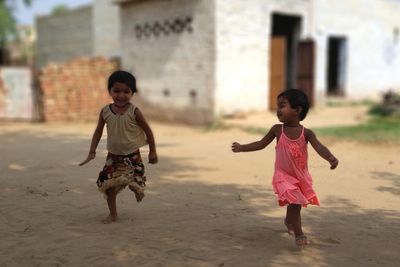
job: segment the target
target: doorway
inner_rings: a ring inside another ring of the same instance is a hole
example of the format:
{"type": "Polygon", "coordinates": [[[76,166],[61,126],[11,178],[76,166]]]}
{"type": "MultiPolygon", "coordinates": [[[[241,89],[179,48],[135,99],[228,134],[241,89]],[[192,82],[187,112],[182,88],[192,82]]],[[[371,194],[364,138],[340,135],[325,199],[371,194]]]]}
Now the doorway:
{"type": "Polygon", "coordinates": [[[299,16],[290,16],[276,13],[272,13],[272,27],[270,45],[270,62],[269,66],[270,74],[269,99],[268,101],[270,110],[276,110],[276,97],[285,89],[295,87],[296,83],[296,69],[297,47],[300,35],[301,17],[299,16]]]}
{"type": "Polygon", "coordinates": [[[329,37],[328,42],[328,49],[327,55],[328,59],[327,80],[327,95],[334,96],[344,96],[345,94],[346,71],[347,55],[347,39],[343,37],[329,37]]]}

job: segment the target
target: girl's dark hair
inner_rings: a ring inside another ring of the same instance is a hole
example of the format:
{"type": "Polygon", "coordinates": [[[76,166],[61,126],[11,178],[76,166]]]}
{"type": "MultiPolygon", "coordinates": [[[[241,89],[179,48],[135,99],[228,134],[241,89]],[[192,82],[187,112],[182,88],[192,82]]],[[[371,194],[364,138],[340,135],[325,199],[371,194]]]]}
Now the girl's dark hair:
{"type": "Polygon", "coordinates": [[[108,83],[108,89],[109,93],[112,87],[113,87],[114,83],[118,82],[126,84],[131,90],[133,94],[134,93],[137,91],[136,84],[136,80],[134,76],[130,73],[125,71],[119,70],[114,72],[109,76],[108,83]]]}
{"type": "Polygon", "coordinates": [[[293,108],[301,107],[302,109],[300,113],[300,121],[304,119],[306,116],[308,112],[309,108],[309,102],[307,96],[303,91],[296,89],[289,89],[285,91],[278,95],[278,98],[282,97],[286,99],[289,103],[292,109],[293,108]]]}

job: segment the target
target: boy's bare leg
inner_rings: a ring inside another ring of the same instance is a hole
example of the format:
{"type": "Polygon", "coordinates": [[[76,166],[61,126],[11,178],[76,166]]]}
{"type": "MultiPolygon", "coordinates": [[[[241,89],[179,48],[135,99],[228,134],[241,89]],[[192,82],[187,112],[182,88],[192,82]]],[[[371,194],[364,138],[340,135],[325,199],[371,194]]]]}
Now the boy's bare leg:
{"type": "Polygon", "coordinates": [[[102,220],[103,223],[105,224],[109,224],[115,222],[117,219],[116,197],[117,194],[115,189],[114,188],[110,188],[112,189],[107,190],[107,202],[110,213],[109,216],[102,220]]]}
{"type": "Polygon", "coordinates": [[[287,222],[291,225],[295,235],[296,240],[296,244],[300,246],[310,244],[310,242],[304,234],[302,230],[301,219],[301,210],[302,206],[299,204],[289,204],[287,208],[287,222]]]}

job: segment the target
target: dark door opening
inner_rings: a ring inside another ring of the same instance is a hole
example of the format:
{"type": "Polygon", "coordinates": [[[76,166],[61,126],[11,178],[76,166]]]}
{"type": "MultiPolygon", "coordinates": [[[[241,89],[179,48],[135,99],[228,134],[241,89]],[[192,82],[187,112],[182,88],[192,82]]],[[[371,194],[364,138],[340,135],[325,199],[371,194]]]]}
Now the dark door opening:
{"type": "Polygon", "coordinates": [[[272,32],[270,47],[270,78],[269,107],[274,110],[276,107],[276,96],[287,88],[296,87],[296,62],[297,46],[300,34],[301,18],[300,16],[287,16],[287,15],[272,13],[272,32]]]}
{"type": "Polygon", "coordinates": [[[296,75],[295,73],[297,45],[300,35],[300,31],[301,17],[297,16],[290,16],[278,14],[272,14],[272,37],[285,37],[286,41],[286,63],[286,88],[295,87],[296,81],[296,75]]]}
{"type": "Polygon", "coordinates": [[[327,85],[327,94],[334,96],[344,96],[345,92],[345,86],[347,54],[347,42],[346,38],[340,37],[330,37],[328,41],[328,62],[327,85]]]}

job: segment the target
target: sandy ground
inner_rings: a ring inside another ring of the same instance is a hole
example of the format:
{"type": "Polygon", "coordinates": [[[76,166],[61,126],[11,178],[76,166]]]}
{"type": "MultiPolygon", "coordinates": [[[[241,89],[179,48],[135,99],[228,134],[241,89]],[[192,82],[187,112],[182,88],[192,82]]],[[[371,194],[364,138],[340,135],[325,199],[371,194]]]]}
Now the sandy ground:
{"type": "MultiPolygon", "coordinates": [[[[70,125],[7,123],[0,124],[1,161],[0,166],[0,266],[241,266],[398,266],[400,259],[400,173],[399,146],[361,144],[350,142],[323,140],[341,161],[338,170],[331,171],[326,163],[310,148],[310,170],[313,175],[315,188],[321,201],[321,207],[310,206],[302,211],[304,230],[312,241],[310,246],[300,249],[294,244],[294,240],[286,234],[283,222],[285,210],[277,205],[271,185],[274,157],[273,144],[260,152],[235,154],[230,151],[231,141],[248,142],[260,137],[237,129],[210,131],[204,129],[162,124],[153,122],[152,127],[157,138],[159,165],[147,165],[148,187],[144,202],[137,204],[130,190],[124,190],[118,197],[119,222],[103,226],[99,221],[107,215],[106,202],[95,187],[96,177],[104,162],[105,150],[104,138],[100,145],[97,159],[83,167],[76,166],[86,155],[94,125],[90,124],[70,125]]],[[[147,149],[143,149],[143,156],[147,155],[147,149]]]]}
{"type": "MultiPolygon", "coordinates": [[[[352,125],[364,122],[368,119],[367,112],[369,108],[367,105],[345,105],[343,106],[333,107],[319,106],[310,110],[306,118],[305,123],[308,127],[318,127],[341,126],[352,125]]],[[[241,127],[257,127],[268,128],[277,122],[276,116],[274,112],[254,112],[242,115],[239,115],[232,118],[227,118],[223,120],[224,123],[229,125],[241,127]]]]}

